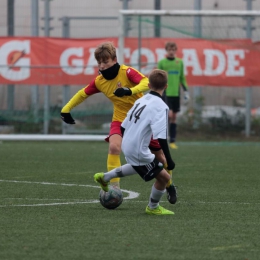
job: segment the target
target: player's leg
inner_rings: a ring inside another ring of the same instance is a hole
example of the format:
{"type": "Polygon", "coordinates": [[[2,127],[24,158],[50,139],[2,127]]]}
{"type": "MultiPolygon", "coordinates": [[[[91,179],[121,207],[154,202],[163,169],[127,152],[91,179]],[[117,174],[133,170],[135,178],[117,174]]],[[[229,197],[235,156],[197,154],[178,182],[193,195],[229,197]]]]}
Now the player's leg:
{"type": "Polygon", "coordinates": [[[126,164],[124,165],[119,167],[105,173],[96,173],[94,176],[94,180],[99,183],[101,187],[104,191],[108,191],[109,187],[108,188],[110,180],[117,178],[119,178],[129,176],[137,173],[134,169],[130,164],[126,164]]]}
{"type": "Polygon", "coordinates": [[[152,187],[149,199],[149,203],[147,207],[146,208],[146,212],[147,214],[156,215],[171,215],[175,213],[159,205],[159,203],[166,190],[166,186],[170,178],[169,174],[167,173],[165,169],[164,169],[156,176],[156,180],[153,186],[152,187]]]}
{"type": "MultiPolygon", "coordinates": [[[[109,135],[106,139],[107,142],[109,142],[109,148],[107,160],[107,171],[109,171],[120,166],[121,164],[120,158],[121,148],[122,139],[121,128],[121,122],[115,121],[111,123],[109,135]]],[[[115,178],[111,180],[111,185],[120,188],[120,180],[119,178],[115,178]]]]}
{"type": "Polygon", "coordinates": [[[164,165],[164,169],[167,171],[170,176],[170,180],[168,182],[166,187],[169,187],[172,183],[172,171],[167,169],[167,165],[165,156],[162,150],[158,141],[159,140],[153,139],[151,139],[151,141],[149,145],[150,151],[155,155],[156,159],[164,165]]]}
{"type": "Polygon", "coordinates": [[[171,211],[169,211],[160,206],[159,203],[163,195],[166,191],[166,185],[170,178],[169,174],[163,168],[163,164],[160,162],[155,158],[154,161],[148,164],[140,166],[132,166],[140,176],[143,180],[147,182],[155,178],[156,180],[155,184],[152,187],[151,193],[149,199],[149,203],[146,208],[146,210],[145,210],[147,214],[156,215],[158,215],[175,214],[171,211]]]}
{"type": "Polygon", "coordinates": [[[169,132],[170,144],[169,146],[173,149],[177,149],[178,147],[175,142],[176,142],[177,128],[177,123],[176,118],[177,120],[177,114],[180,110],[180,97],[169,97],[168,100],[170,110],[169,111],[169,132]]]}
{"type": "Polygon", "coordinates": [[[170,143],[170,147],[174,149],[177,149],[177,147],[175,143],[176,139],[177,129],[176,119],[177,115],[173,110],[169,110],[169,133],[170,143]]]}
{"type": "MultiPolygon", "coordinates": [[[[168,170],[167,167],[166,159],[164,154],[161,148],[159,149],[161,150],[154,150],[154,149],[151,145],[150,143],[150,147],[149,145],[151,151],[155,156],[158,161],[159,161],[164,165],[164,169],[167,171],[170,176],[170,180],[168,182],[166,187],[169,187],[172,183],[172,170],[168,170]]],[[[152,141],[154,141],[153,139],[152,141]]]]}
{"type": "MultiPolygon", "coordinates": [[[[116,134],[113,135],[109,137],[109,150],[107,160],[107,170],[110,171],[114,169],[119,167],[121,164],[120,158],[121,148],[122,138],[120,135],[116,134]]],[[[118,178],[114,178],[110,181],[112,186],[118,186],[116,187],[120,188],[120,178],[116,177],[118,178]]]]}
{"type": "Polygon", "coordinates": [[[149,147],[152,153],[155,155],[156,159],[164,165],[164,169],[166,170],[170,177],[170,178],[166,185],[167,197],[168,201],[172,204],[175,204],[177,201],[177,191],[175,185],[173,184],[172,177],[172,170],[168,170],[167,167],[166,159],[162,150],[159,144],[158,140],[152,139],[150,143],[149,147]]]}

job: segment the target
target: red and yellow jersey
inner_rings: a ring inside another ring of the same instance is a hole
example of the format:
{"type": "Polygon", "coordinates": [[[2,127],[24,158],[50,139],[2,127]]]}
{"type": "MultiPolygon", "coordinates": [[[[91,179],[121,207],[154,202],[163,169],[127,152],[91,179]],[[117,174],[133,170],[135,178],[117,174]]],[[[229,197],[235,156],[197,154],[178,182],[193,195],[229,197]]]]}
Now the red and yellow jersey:
{"type": "Polygon", "coordinates": [[[148,79],[142,74],[136,70],[130,67],[121,64],[118,74],[115,78],[111,80],[107,80],[101,75],[97,76],[95,80],[90,83],[84,90],[87,96],[100,92],[102,92],[106,97],[110,99],[113,104],[113,117],[112,121],[117,121],[122,122],[126,116],[127,113],[137,99],[144,95],[142,92],[148,90],[148,79]],[[118,97],[113,94],[115,90],[119,87],[126,87],[132,89],[139,84],[143,79],[144,81],[145,88],[143,88],[135,94],[130,96],[118,97]]]}
{"type": "Polygon", "coordinates": [[[62,110],[62,112],[68,113],[72,108],[76,106],[82,102],[88,97],[94,94],[102,92],[106,97],[110,99],[113,104],[113,116],[112,121],[117,121],[122,122],[126,116],[127,113],[137,99],[143,96],[143,92],[148,91],[148,78],[138,71],[131,67],[125,65],[121,65],[117,75],[114,79],[110,80],[106,80],[102,75],[98,75],[91,83],[81,90],[66,104],[62,110]],[[130,88],[132,92],[131,96],[118,97],[113,94],[118,87],[125,87],[130,88]]]}

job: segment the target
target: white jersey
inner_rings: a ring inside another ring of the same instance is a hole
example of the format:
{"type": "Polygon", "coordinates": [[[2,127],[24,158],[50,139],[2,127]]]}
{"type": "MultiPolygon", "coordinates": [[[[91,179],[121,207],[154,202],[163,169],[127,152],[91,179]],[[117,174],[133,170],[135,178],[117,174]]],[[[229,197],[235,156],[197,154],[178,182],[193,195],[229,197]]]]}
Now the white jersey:
{"type": "Polygon", "coordinates": [[[149,146],[152,135],[154,140],[159,138],[163,139],[167,139],[168,117],[168,113],[169,109],[168,107],[157,92],[152,91],[137,100],[136,100],[133,106],[129,111],[125,119],[122,124],[125,130],[122,142],[122,150],[128,163],[134,166],[144,165],[150,163],[154,160],[155,156],[150,152],[149,146]]]}

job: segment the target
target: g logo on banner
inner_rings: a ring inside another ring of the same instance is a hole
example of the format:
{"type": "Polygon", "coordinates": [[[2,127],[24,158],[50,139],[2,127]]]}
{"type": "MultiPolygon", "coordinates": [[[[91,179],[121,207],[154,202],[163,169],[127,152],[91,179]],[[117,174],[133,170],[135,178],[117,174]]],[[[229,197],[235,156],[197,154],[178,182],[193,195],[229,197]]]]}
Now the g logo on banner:
{"type": "Polygon", "coordinates": [[[0,48],[0,75],[4,78],[8,80],[14,81],[18,81],[28,79],[30,76],[30,58],[26,57],[24,57],[25,55],[30,53],[30,41],[28,40],[14,40],[4,43],[0,48]]]}

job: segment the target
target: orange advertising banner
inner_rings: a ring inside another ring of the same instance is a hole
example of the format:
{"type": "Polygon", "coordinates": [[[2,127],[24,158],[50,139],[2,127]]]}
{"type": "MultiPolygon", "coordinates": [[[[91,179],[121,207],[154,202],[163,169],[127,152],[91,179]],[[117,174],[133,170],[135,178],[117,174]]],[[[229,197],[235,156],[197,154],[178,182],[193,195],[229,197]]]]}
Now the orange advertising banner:
{"type": "MultiPolygon", "coordinates": [[[[177,56],[183,59],[184,63],[184,70],[187,80],[189,86],[232,86],[237,87],[260,86],[260,51],[259,44],[254,44],[249,40],[245,39],[233,40],[221,40],[189,39],[141,38],[141,48],[138,47],[140,43],[137,38],[126,38],[124,49],[124,63],[141,70],[146,76],[156,67],[159,60],[165,57],[165,51],[164,46],[167,41],[173,41],[177,43],[178,49],[177,56]]],[[[118,38],[102,39],[70,39],[38,37],[0,37],[0,84],[58,85],[86,85],[98,75],[97,65],[94,55],[95,47],[105,41],[112,41],[117,48],[118,38]]]]}

